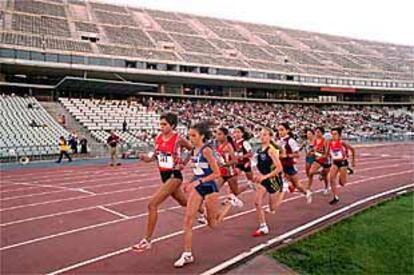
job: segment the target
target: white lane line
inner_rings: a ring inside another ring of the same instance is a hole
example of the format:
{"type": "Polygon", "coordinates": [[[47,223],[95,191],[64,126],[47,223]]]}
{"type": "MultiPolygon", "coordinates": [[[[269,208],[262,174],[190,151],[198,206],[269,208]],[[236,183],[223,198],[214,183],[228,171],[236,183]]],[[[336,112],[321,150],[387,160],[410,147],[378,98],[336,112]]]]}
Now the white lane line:
{"type": "Polygon", "coordinates": [[[98,208],[108,212],[117,216],[118,217],[122,218],[123,219],[127,219],[130,217],[114,210],[108,208],[104,206],[98,206],[98,208]]]}
{"type": "MultiPolygon", "coordinates": [[[[131,180],[125,180],[121,182],[107,183],[99,184],[99,181],[90,181],[93,182],[97,182],[98,184],[93,185],[89,185],[77,187],[65,187],[68,185],[78,184],[82,182],[73,182],[65,184],[53,186],[54,185],[37,185],[33,187],[21,188],[9,190],[6,190],[0,193],[15,192],[20,191],[24,191],[40,187],[50,187],[62,189],[90,188],[109,187],[107,186],[124,185],[134,183],[139,183],[158,180],[160,179],[158,175],[157,177],[138,178],[131,180]]],[[[47,191],[45,192],[32,194],[32,195],[45,194],[49,192],[55,192],[53,191],[47,191]]],[[[26,184],[24,183],[15,183],[18,184],[26,184]]],[[[4,199],[9,198],[8,196],[4,199]]]]}
{"type": "MultiPolygon", "coordinates": [[[[41,195],[45,194],[62,192],[67,189],[71,188],[73,187],[63,187],[67,185],[71,185],[75,184],[74,182],[67,183],[58,185],[53,185],[37,184],[20,182],[13,184],[20,185],[31,185],[34,187],[20,188],[9,190],[0,191],[0,193],[14,192],[22,190],[26,191],[31,189],[40,187],[64,189],[60,191],[59,190],[55,191],[49,191],[38,193],[18,196],[2,198],[0,198],[0,201],[10,199],[28,197],[41,195]]],[[[123,185],[133,183],[139,183],[147,181],[158,180],[159,176],[155,177],[141,178],[120,182],[89,185],[79,187],[82,188],[95,188],[111,186],[119,185],[123,185]]],[[[371,160],[363,161],[358,161],[358,167],[367,164],[373,164],[377,162],[383,162],[383,158],[381,158],[376,161],[369,161],[371,160]]],[[[78,182],[76,184],[83,183],[96,182],[96,179],[88,181],[78,182]]],[[[299,173],[305,174],[302,169],[299,173]]],[[[393,161],[388,161],[389,164],[393,161]]]]}
{"type": "Polygon", "coordinates": [[[407,187],[408,188],[414,187],[413,183],[397,188],[379,193],[376,194],[357,201],[323,216],[316,219],[294,229],[284,233],[261,244],[257,245],[242,253],[200,274],[203,275],[210,275],[215,274],[249,257],[258,252],[271,246],[276,243],[280,242],[316,225],[330,219],[354,208],[361,205],[374,200],[397,192],[401,190],[406,191],[407,187]]]}
{"type": "Polygon", "coordinates": [[[4,227],[16,224],[27,222],[29,222],[41,219],[54,217],[69,214],[91,210],[96,209],[100,206],[104,206],[108,207],[132,202],[136,202],[146,200],[148,200],[152,198],[152,196],[148,196],[144,197],[121,201],[100,205],[98,205],[87,207],[71,210],[50,214],[28,218],[26,219],[16,220],[9,222],[0,224],[0,227],[4,227]]]}
{"type": "MultiPolygon", "coordinates": [[[[2,227],[20,223],[28,222],[37,220],[45,218],[55,217],[56,216],[69,214],[83,211],[88,210],[94,209],[99,206],[112,206],[126,203],[135,202],[143,200],[150,199],[151,195],[146,197],[132,199],[105,204],[87,207],[71,210],[44,215],[27,218],[26,219],[16,220],[9,222],[0,224],[0,227],[2,227]]],[[[359,172],[352,177],[358,176],[364,178],[364,176],[358,174],[363,171],[368,171],[377,169],[390,168],[395,167],[401,165],[392,165],[390,166],[374,167],[363,169],[356,171],[359,172]]],[[[159,184],[148,186],[143,186],[142,189],[150,188],[159,186],[159,184]]],[[[253,191],[249,190],[242,193],[242,196],[253,191]]],[[[242,180],[238,183],[245,183],[247,180],[242,180]]],[[[306,180],[306,178],[302,178],[299,180],[306,180]]]]}
{"type": "MultiPolygon", "coordinates": [[[[51,275],[59,274],[76,269],[83,266],[103,260],[129,251],[131,250],[130,246],[122,249],[105,254],[83,261],[73,264],[55,271],[47,273],[51,275]]],[[[364,180],[359,180],[348,184],[346,186],[369,180],[373,180],[403,174],[414,171],[414,170],[408,171],[373,177],[370,177],[364,180]]],[[[162,236],[153,240],[154,243],[159,241],[168,239],[179,235],[183,233],[182,229],[167,235],[162,236]]],[[[235,219],[234,218],[248,214],[256,211],[256,209],[251,209],[249,210],[243,211],[227,217],[223,220],[235,219]]],[[[283,201],[283,203],[301,198],[303,198],[303,195],[299,195],[287,199],[283,201]]],[[[193,227],[193,230],[196,230],[200,228],[206,227],[208,225],[201,225],[193,227]]],[[[325,189],[319,189],[313,193],[320,193],[325,189]]]]}
{"type": "MultiPolygon", "coordinates": [[[[95,224],[88,226],[67,231],[62,232],[33,239],[19,243],[14,244],[6,246],[0,248],[0,251],[3,251],[35,243],[46,240],[63,236],[80,232],[93,229],[125,221],[137,218],[147,217],[148,213],[141,213],[141,214],[133,216],[129,216],[126,218],[117,219],[106,222],[95,224]]],[[[177,209],[182,208],[181,206],[173,206],[175,207],[171,207],[159,210],[158,213],[161,213],[177,209]]]]}
{"type": "Polygon", "coordinates": [[[77,188],[73,189],[69,188],[68,190],[72,190],[80,192],[91,195],[97,195],[97,193],[87,190],[86,190],[82,188],[77,188]]]}
{"type": "Polygon", "coordinates": [[[0,209],[0,212],[12,210],[19,209],[23,208],[49,204],[57,202],[57,203],[65,201],[69,201],[74,200],[100,196],[125,192],[135,191],[141,189],[142,189],[142,187],[138,187],[136,188],[131,188],[118,190],[100,193],[93,195],[89,195],[77,196],[65,199],[60,199],[42,202],[37,203],[25,204],[11,207],[5,208],[0,209]]]}
{"type": "MultiPolygon", "coordinates": [[[[98,172],[101,177],[93,177],[93,179],[81,181],[78,181],[79,178],[91,178],[90,174],[83,176],[68,176],[67,178],[71,180],[71,182],[67,183],[50,185],[54,187],[63,186],[73,184],[73,181],[76,181],[76,183],[85,183],[94,182],[98,179],[106,180],[111,179],[119,179],[119,176],[125,175],[129,175],[133,172],[117,172],[115,177],[109,177],[106,175],[114,175],[113,172],[107,174],[107,173],[98,172]]],[[[37,186],[42,187],[41,183],[50,182],[55,182],[55,179],[50,179],[50,176],[43,176],[45,179],[32,181],[31,184],[35,187],[31,187],[34,188],[37,186]]],[[[370,159],[359,159],[359,164],[376,162],[374,160],[380,161],[384,160],[381,158],[374,158],[370,159]]],[[[154,169],[151,167],[147,167],[148,173],[138,173],[139,176],[149,176],[153,175],[149,168],[154,169]]],[[[29,188],[19,188],[21,189],[4,190],[0,192],[0,193],[5,192],[10,192],[29,188]]],[[[17,180],[16,177],[10,177],[10,179],[17,180]]],[[[35,178],[39,179],[39,175],[35,178]]],[[[15,184],[20,184],[20,183],[13,183],[15,184]]],[[[153,179],[158,179],[158,177],[153,179]]],[[[49,185],[45,185],[46,187],[49,185]]]]}
{"type": "MultiPolygon", "coordinates": [[[[8,210],[12,210],[25,207],[29,207],[46,204],[51,203],[68,200],[75,199],[81,199],[87,197],[85,196],[75,196],[77,197],[66,198],[68,199],[56,200],[47,201],[36,203],[19,205],[7,208],[4,208],[0,209],[0,213],[2,211],[8,210]]],[[[104,192],[100,193],[96,193],[90,192],[89,195],[95,195],[97,196],[126,191],[130,191],[136,189],[141,189],[148,188],[150,187],[141,186],[136,188],[123,189],[111,191],[104,192]]],[[[388,168],[401,166],[401,164],[394,164],[396,165],[381,166],[373,167],[357,170],[356,171],[356,172],[373,170],[383,168],[388,168]]],[[[19,196],[18,198],[14,197],[14,199],[16,199],[24,197],[29,197],[39,195],[39,192],[38,194],[19,196]]],[[[67,188],[66,187],[64,191],[71,190],[71,189],[72,188],[67,188]]],[[[62,191],[50,191],[53,193],[62,192],[62,191]]],[[[131,181],[131,183],[137,182],[137,180],[133,180],[135,181],[131,181]]],[[[42,194],[47,194],[51,192],[49,192],[45,192],[42,194]]],[[[11,199],[9,198],[5,198],[4,200],[11,199]]],[[[411,164],[409,163],[403,163],[406,164],[411,164]]],[[[157,185],[152,185],[155,186],[159,186],[157,185]]],[[[73,189],[72,190],[77,190],[75,189],[77,188],[73,189]]],[[[83,188],[87,188],[89,187],[85,187],[83,188]]]]}

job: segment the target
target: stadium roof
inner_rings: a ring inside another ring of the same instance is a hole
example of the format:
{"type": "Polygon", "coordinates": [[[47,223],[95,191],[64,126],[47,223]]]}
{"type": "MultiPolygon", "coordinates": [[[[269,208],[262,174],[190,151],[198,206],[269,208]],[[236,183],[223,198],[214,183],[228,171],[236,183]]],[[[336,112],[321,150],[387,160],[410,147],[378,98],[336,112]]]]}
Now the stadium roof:
{"type": "Polygon", "coordinates": [[[295,81],[303,83],[321,83],[325,85],[334,84],[346,86],[360,86],[390,88],[414,88],[414,47],[376,42],[250,23],[135,7],[119,6],[95,1],[67,0],[42,1],[34,0],[11,0],[7,2],[0,2],[0,57],[4,60],[26,60],[42,62],[42,66],[75,68],[77,64],[86,65],[93,69],[100,67],[126,68],[132,72],[141,70],[158,71],[168,76],[169,72],[189,73],[200,76],[240,76],[250,79],[282,79],[287,76],[295,76],[295,81]],[[360,82],[339,80],[339,78],[355,79],[360,82]],[[337,79],[333,82],[315,77],[337,79]],[[371,83],[375,80],[388,81],[380,83],[371,83]]]}

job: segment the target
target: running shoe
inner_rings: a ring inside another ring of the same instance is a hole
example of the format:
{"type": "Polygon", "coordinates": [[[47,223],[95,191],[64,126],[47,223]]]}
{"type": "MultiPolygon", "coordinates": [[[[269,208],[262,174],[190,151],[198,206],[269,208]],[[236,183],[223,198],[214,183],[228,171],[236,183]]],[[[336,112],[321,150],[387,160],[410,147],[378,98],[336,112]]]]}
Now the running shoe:
{"type": "Polygon", "coordinates": [[[179,268],[183,267],[186,263],[187,264],[194,262],[194,257],[190,254],[192,253],[188,254],[185,251],[175,263],[174,262],[174,267],[179,268]]]}
{"type": "Polygon", "coordinates": [[[198,218],[197,217],[197,222],[200,224],[207,224],[208,222],[205,214],[200,214],[198,218]]]}
{"type": "Polygon", "coordinates": [[[321,193],[325,196],[328,195],[329,191],[329,189],[324,189],[323,193],[321,193]]]}
{"type": "Polygon", "coordinates": [[[233,194],[230,194],[228,198],[232,206],[235,207],[242,208],[244,204],[238,197],[233,194]]]}
{"type": "Polygon", "coordinates": [[[312,192],[309,190],[307,190],[305,195],[307,203],[310,204],[312,203],[312,192]]]}
{"type": "Polygon", "coordinates": [[[146,250],[151,249],[151,242],[144,238],[137,244],[133,246],[132,245],[132,250],[136,252],[142,252],[146,250]]]}
{"type": "Polygon", "coordinates": [[[339,197],[334,196],[333,200],[332,200],[328,203],[331,205],[333,205],[339,202],[339,197]]]}
{"type": "Polygon", "coordinates": [[[266,235],[269,233],[269,230],[267,226],[263,226],[259,227],[256,231],[255,230],[252,234],[253,237],[258,237],[266,235]]]}

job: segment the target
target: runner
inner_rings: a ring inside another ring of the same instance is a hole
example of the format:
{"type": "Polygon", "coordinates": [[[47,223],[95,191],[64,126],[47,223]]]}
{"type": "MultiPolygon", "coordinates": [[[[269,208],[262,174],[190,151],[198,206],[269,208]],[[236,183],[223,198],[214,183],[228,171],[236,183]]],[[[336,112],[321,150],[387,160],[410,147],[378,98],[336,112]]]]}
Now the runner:
{"type": "Polygon", "coordinates": [[[308,177],[308,190],[312,191],[313,176],[320,173],[322,181],[324,181],[325,187],[323,194],[326,195],[328,194],[328,176],[331,165],[330,158],[328,152],[328,141],[324,137],[325,131],[323,127],[317,127],[315,131],[316,137],[314,140],[313,145],[315,160],[311,166],[308,177]],[[322,171],[319,170],[322,166],[322,171]]]}
{"type": "Polygon", "coordinates": [[[281,123],[278,128],[280,146],[283,150],[282,155],[281,153],[280,158],[283,168],[284,175],[287,181],[291,182],[296,188],[306,196],[307,203],[310,204],[312,201],[312,193],[304,188],[300,182],[300,179],[298,175],[298,172],[295,166],[295,159],[299,158],[299,146],[297,142],[291,137],[291,129],[287,123],[281,123]]]}
{"type": "Polygon", "coordinates": [[[336,185],[336,179],[339,172],[339,184],[344,187],[347,181],[348,163],[348,151],[351,151],[352,155],[352,165],[353,169],[355,166],[356,150],[352,146],[347,143],[343,142],[341,138],[342,130],[341,128],[333,128],[331,131],[332,139],[329,143],[329,153],[332,159],[332,166],[330,169],[330,183],[334,197],[332,201],[329,201],[331,205],[335,204],[339,202],[339,193],[338,189],[336,185]]]}
{"type": "Polygon", "coordinates": [[[311,129],[306,129],[305,132],[306,136],[306,140],[301,144],[300,151],[305,149],[305,163],[306,175],[309,176],[309,172],[313,162],[315,161],[314,149],[313,148],[314,144],[315,134],[313,130],[311,129]]]}
{"type": "Polygon", "coordinates": [[[238,169],[239,173],[244,172],[246,177],[248,181],[247,185],[240,189],[240,194],[244,191],[249,188],[254,187],[253,180],[254,182],[253,175],[251,168],[251,163],[250,161],[253,155],[252,148],[248,140],[252,137],[246,130],[243,126],[237,126],[234,130],[233,134],[235,139],[235,146],[236,156],[238,160],[236,167],[238,169]]]}
{"type": "Polygon", "coordinates": [[[176,200],[181,206],[185,207],[187,204],[187,200],[184,194],[180,188],[183,178],[181,171],[183,167],[181,156],[182,149],[192,150],[191,144],[184,138],[174,131],[178,123],[178,118],[176,114],[170,113],[160,115],[160,125],[161,133],[156,137],[155,144],[155,151],[148,154],[142,154],[138,157],[145,162],[151,162],[157,160],[160,174],[163,184],[153,196],[149,202],[148,207],[148,212],[147,227],[145,237],[137,244],[132,247],[134,251],[141,252],[151,248],[151,239],[154,232],[158,216],[158,207],[170,196],[176,200]]]}
{"type": "Polygon", "coordinates": [[[265,215],[262,206],[264,196],[266,192],[269,193],[269,209],[268,213],[274,214],[276,210],[281,203],[288,186],[284,186],[284,182],[282,176],[282,172],[283,168],[279,158],[279,150],[271,140],[274,135],[273,131],[267,128],[263,128],[260,135],[261,143],[261,147],[257,153],[257,163],[258,173],[255,177],[255,181],[257,185],[256,189],[255,202],[256,211],[259,228],[253,232],[252,236],[256,237],[268,234],[270,232],[266,222],[265,215]]]}
{"type": "MultiPolygon", "coordinates": [[[[215,131],[215,135],[217,144],[216,150],[218,154],[218,162],[220,169],[221,177],[217,181],[219,189],[227,182],[229,186],[231,191],[234,196],[237,196],[241,193],[238,184],[237,175],[235,171],[235,166],[238,162],[235,155],[233,141],[229,134],[229,130],[224,127],[220,127],[215,131]]],[[[236,197],[232,198],[237,202],[237,207],[243,207],[243,202],[236,197]]]]}
{"type": "Polygon", "coordinates": [[[229,197],[228,201],[220,211],[219,208],[219,197],[218,188],[215,180],[220,179],[220,170],[217,161],[214,157],[213,151],[208,142],[211,134],[207,123],[201,122],[191,127],[189,131],[190,142],[195,146],[191,155],[191,159],[194,176],[191,182],[184,185],[184,190],[189,193],[188,202],[185,214],[184,223],[184,251],[178,260],[174,264],[175,267],[182,267],[186,264],[194,262],[194,257],[192,253],[192,225],[195,217],[200,206],[204,200],[207,214],[208,225],[212,228],[216,227],[222,220],[235,202],[229,197]]]}

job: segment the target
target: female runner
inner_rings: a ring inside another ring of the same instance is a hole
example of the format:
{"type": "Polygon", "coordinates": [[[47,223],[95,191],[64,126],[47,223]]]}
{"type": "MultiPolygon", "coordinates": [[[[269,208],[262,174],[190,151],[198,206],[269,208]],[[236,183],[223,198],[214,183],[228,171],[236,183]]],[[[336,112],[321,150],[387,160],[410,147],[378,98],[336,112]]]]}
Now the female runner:
{"type": "Polygon", "coordinates": [[[352,155],[352,167],[355,167],[356,151],[352,146],[347,143],[343,142],[341,138],[342,130],[341,128],[333,128],[331,131],[332,139],[329,143],[329,153],[332,159],[332,165],[330,169],[330,183],[331,187],[334,197],[332,201],[329,201],[331,205],[335,204],[339,202],[339,192],[336,183],[336,179],[339,173],[339,182],[341,186],[345,186],[347,180],[348,158],[348,151],[351,151],[352,155]]]}
{"type": "Polygon", "coordinates": [[[283,151],[280,157],[283,168],[284,175],[287,181],[291,182],[296,188],[306,196],[307,203],[310,204],[312,201],[312,193],[304,188],[300,182],[300,179],[298,175],[298,172],[295,166],[295,159],[299,158],[299,146],[297,142],[290,136],[291,129],[287,123],[281,123],[278,128],[280,146],[283,151]]]}
{"type": "Polygon", "coordinates": [[[269,232],[265,217],[265,213],[262,207],[264,194],[268,193],[270,198],[269,201],[269,211],[267,212],[274,214],[276,210],[283,200],[287,187],[284,183],[282,176],[283,167],[279,158],[279,150],[272,141],[273,131],[267,128],[263,128],[260,135],[261,147],[257,153],[257,165],[258,173],[255,177],[256,186],[255,205],[258,224],[259,222],[259,228],[251,234],[256,237],[268,234],[269,232]]]}
{"type": "Polygon", "coordinates": [[[146,233],[143,239],[137,244],[132,247],[133,251],[140,252],[151,248],[151,239],[153,235],[157,221],[158,215],[158,207],[170,196],[178,202],[184,208],[187,204],[187,200],[184,194],[180,188],[183,178],[181,171],[183,167],[181,157],[181,152],[183,148],[190,150],[193,148],[187,140],[178,134],[175,130],[178,123],[178,118],[176,114],[172,113],[168,113],[160,115],[160,127],[161,133],[156,137],[155,144],[155,151],[148,154],[140,154],[140,159],[147,162],[157,161],[161,179],[163,183],[150,200],[148,206],[148,215],[146,233]]]}
{"type": "Polygon", "coordinates": [[[220,179],[220,169],[214,156],[213,151],[208,142],[210,135],[208,123],[202,122],[191,127],[189,131],[190,140],[194,147],[191,156],[191,161],[194,177],[191,182],[184,185],[184,190],[189,193],[188,202],[185,214],[184,223],[184,251],[178,260],[174,264],[175,267],[182,267],[186,264],[194,262],[194,257],[192,253],[192,225],[195,217],[200,206],[204,201],[207,212],[207,217],[208,225],[212,228],[216,227],[223,219],[234,203],[230,197],[228,201],[219,211],[219,197],[218,188],[215,180],[220,179]]]}

